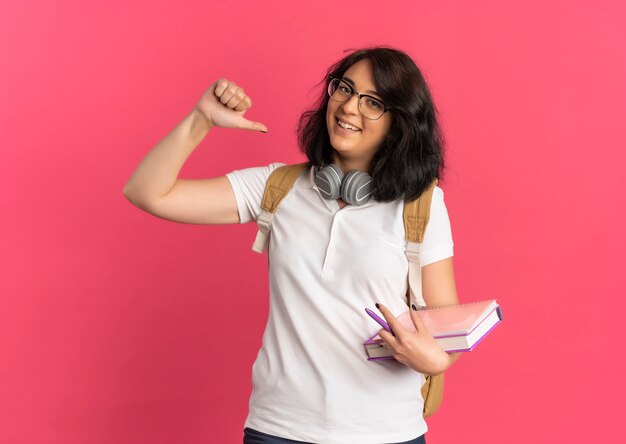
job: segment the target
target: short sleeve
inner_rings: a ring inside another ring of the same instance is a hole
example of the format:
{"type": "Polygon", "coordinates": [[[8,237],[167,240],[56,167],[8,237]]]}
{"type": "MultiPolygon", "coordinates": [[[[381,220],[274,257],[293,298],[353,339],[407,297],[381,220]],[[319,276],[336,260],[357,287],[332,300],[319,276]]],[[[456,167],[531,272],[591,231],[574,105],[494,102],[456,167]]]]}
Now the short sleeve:
{"type": "Polygon", "coordinates": [[[449,217],[444,201],[444,191],[440,188],[435,186],[431,202],[430,219],[425,232],[423,241],[419,246],[420,263],[421,267],[453,256],[453,242],[449,217]]]}
{"type": "Polygon", "coordinates": [[[234,192],[239,213],[240,223],[245,223],[256,220],[261,211],[261,203],[263,196],[266,182],[270,174],[277,168],[286,164],[276,162],[265,166],[255,167],[232,171],[226,174],[234,192]]]}

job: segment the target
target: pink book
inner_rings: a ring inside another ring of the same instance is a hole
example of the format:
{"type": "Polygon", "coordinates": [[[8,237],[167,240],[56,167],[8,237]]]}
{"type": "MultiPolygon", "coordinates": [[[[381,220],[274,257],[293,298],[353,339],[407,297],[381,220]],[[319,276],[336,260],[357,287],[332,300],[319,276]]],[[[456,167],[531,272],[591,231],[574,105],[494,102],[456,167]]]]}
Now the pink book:
{"type": "MultiPolygon", "coordinates": [[[[490,333],[502,320],[502,312],[495,299],[475,302],[441,307],[425,307],[417,312],[429,332],[435,339],[441,348],[448,352],[469,352],[490,333]]],[[[364,342],[369,360],[384,359],[393,359],[392,353],[384,344],[381,337],[377,334],[364,342]]],[[[405,328],[411,331],[416,331],[408,310],[397,317],[397,318],[405,328]]]]}

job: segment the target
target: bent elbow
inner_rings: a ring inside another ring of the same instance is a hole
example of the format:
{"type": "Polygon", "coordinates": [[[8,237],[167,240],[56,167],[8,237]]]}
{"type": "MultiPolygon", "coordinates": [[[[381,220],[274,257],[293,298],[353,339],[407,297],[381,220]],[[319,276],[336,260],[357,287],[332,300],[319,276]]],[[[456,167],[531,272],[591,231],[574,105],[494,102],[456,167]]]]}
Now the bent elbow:
{"type": "Polygon", "coordinates": [[[122,192],[124,196],[130,203],[139,208],[144,209],[145,207],[144,199],[142,199],[140,195],[133,190],[127,183],[124,187],[122,192]]]}

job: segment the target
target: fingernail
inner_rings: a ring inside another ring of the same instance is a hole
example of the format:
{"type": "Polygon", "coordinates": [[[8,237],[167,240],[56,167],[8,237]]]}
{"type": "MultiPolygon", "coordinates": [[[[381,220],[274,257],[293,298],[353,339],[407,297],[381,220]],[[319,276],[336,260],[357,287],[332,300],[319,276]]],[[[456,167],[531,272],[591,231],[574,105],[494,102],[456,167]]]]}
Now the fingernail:
{"type": "Polygon", "coordinates": [[[375,303],[376,308],[379,309],[380,307],[379,303],[375,303]]]}
{"type": "Polygon", "coordinates": [[[417,308],[415,304],[412,304],[412,309],[415,311],[417,311],[417,308]]]}

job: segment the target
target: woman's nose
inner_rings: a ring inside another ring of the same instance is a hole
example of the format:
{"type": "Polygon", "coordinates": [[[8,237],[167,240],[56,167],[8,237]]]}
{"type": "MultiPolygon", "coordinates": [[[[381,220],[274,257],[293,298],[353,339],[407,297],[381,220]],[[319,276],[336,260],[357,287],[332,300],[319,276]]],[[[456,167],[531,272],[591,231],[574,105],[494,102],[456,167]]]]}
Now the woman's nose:
{"type": "Polygon", "coordinates": [[[360,98],[356,95],[354,95],[348,99],[342,106],[343,106],[344,112],[352,114],[356,114],[355,115],[359,113],[359,100],[360,98]]]}

